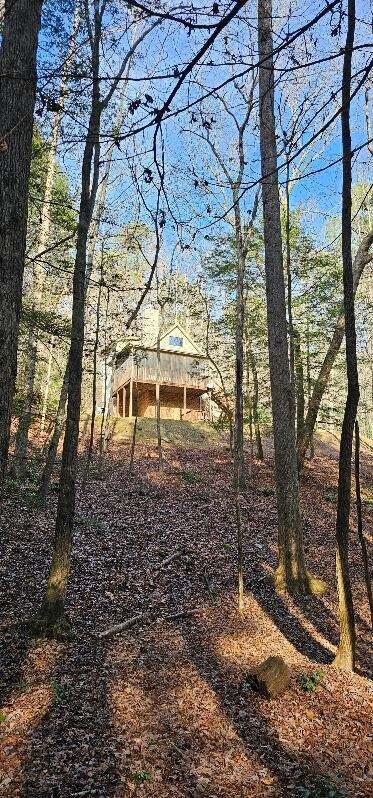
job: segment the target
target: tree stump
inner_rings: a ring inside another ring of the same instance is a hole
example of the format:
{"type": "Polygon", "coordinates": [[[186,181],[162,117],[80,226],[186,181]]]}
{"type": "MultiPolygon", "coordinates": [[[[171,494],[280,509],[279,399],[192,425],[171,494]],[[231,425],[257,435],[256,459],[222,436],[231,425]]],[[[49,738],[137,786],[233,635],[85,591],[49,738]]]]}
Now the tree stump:
{"type": "Polygon", "coordinates": [[[254,690],[268,698],[273,698],[282,693],[287,689],[290,681],[290,671],[286,663],[281,656],[271,656],[257,666],[250,672],[249,679],[250,683],[254,690]]]}

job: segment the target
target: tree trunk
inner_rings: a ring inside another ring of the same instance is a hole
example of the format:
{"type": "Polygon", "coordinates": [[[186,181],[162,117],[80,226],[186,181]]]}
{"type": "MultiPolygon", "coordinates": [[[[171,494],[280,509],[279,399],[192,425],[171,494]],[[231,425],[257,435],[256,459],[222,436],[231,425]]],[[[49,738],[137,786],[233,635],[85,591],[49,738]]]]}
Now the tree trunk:
{"type": "Polygon", "coordinates": [[[238,192],[233,188],[233,195],[237,260],[236,283],[235,322],[235,406],[234,429],[234,479],[235,489],[242,491],[245,487],[244,452],[243,407],[244,348],[244,326],[245,316],[244,283],[246,259],[242,237],[242,227],[238,192]]]}
{"type": "MultiPolygon", "coordinates": [[[[161,332],[163,326],[164,314],[164,308],[168,298],[161,302],[158,297],[158,302],[160,309],[160,315],[157,339],[157,373],[156,396],[156,426],[157,436],[158,458],[158,466],[160,471],[163,472],[163,456],[162,449],[161,426],[161,416],[160,393],[161,369],[161,354],[160,350],[161,332]]],[[[157,294],[159,290],[159,285],[157,281],[157,294]]]]}
{"type": "Polygon", "coordinates": [[[108,378],[107,367],[107,330],[108,312],[110,296],[109,287],[107,289],[105,309],[104,347],[104,386],[103,409],[100,427],[99,456],[99,473],[101,476],[103,461],[103,456],[106,452],[107,442],[108,421],[111,414],[112,406],[112,371],[111,374],[109,392],[107,389],[107,382],[108,378]]]}
{"type": "Polygon", "coordinates": [[[292,422],[295,429],[296,407],[296,396],[295,351],[295,335],[293,323],[292,304],[292,285],[291,262],[290,218],[290,189],[289,185],[290,179],[290,167],[289,162],[287,159],[286,172],[285,197],[286,197],[286,220],[285,225],[286,247],[286,257],[287,295],[288,324],[289,328],[289,359],[290,373],[292,422]]]}
{"type": "Polygon", "coordinates": [[[249,478],[251,481],[252,477],[254,455],[253,432],[253,419],[252,402],[250,382],[250,372],[248,355],[247,350],[247,344],[246,346],[246,406],[248,414],[249,436],[250,455],[249,462],[249,478]]]}
{"type": "MultiPolygon", "coordinates": [[[[322,399],[328,384],[331,371],[341,346],[345,332],[345,318],[344,312],[339,315],[330,344],[314,386],[311,398],[309,402],[306,416],[301,437],[298,442],[297,452],[298,460],[298,469],[301,470],[303,466],[307,450],[310,445],[316,422],[322,399]]],[[[362,240],[355,257],[353,267],[353,296],[355,296],[362,274],[366,265],[371,262],[373,256],[369,252],[370,248],[373,243],[373,229],[362,240]]]]}
{"type": "Polygon", "coordinates": [[[373,627],[373,599],[372,588],[369,564],[367,549],[363,531],[362,508],[360,486],[360,444],[359,425],[357,420],[355,423],[355,478],[356,496],[357,518],[358,534],[361,546],[364,572],[367,593],[369,604],[372,629],[373,627]]]}
{"type": "Polygon", "coordinates": [[[136,437],[138,418],[137,414],[136,414],[134,422],[131,447],[130,457],[129,468],[129,475],[131,475],[133,470],[134,455],[136,442],[136,437]]]}
{"type": "Polygon", "coordinates": [[[40,630],[48,634],[55,634],[64,622],[64,603],[70,567],[70,560],[75,503],[75,487],[81,402],[82,365],[84,342],[85,287],[88,233],[94,207],[98,178],[98,159],[100,122],[102,106],[100,102],[98,76],[99,72],[100,22],[97,8],[95,14],[95,34],[92,49],[92,97],[90,117],[84,151],[81,178],[81,192],[73,282],[73,297],[71,339],[68,367],[68,397],[66,427],[63,449],[54,544],[52,561],[48,577],[46,594],[41,608],[38,624],[40,630]]]}
{"type": "Polygon", "coordinates": [[[160,471],[163,472],[163,458],[162,449],[161,426],[160,403],[160,386],[157,381],[156,388],[156,426],[157,436],[158,458],[158,466],[160,471]]]}
{"type": "Polygon", "coordinates": [[[273,42],[272,37],[272,0],[258,0],[258,38],[260,66],[259,72],[260,124],[260,138],[265,256],[269,359],[274,437],[276,486],[278,519],[279,562],[276,574],[276,584],[291,591],[307,592],[314,588],[305,569],[302,529],[299,506],[298,481],[294,426],[292,415],[292,394],[288,356],[286,311],[282,248],[274,106],[273,42]]]}
{"type": "Polygon", "coordinates": [[[65,422],[65,414],[68,390],[68,364],[67,362],[60,393],[59,402],[55,419],[53,432],[49,443],[45,465],[42,474],[38,491],[38,499],[43,503],[45,503],[49,488],[57,453],[59,443],[65,422]]]}
{"type": "MultiPolygon", "coordinates": [[[[35,250],[32,293],[33,299],[33,313],[37,312],[41,305],[42,301],[44,282],[44,274],[42,266],[42,256],[47,247],[51,225],[51,206],[53,194],[57,148],[66,95],[67,74],[74,54],[76,36],[79,26],[79,14],[76,6],[70,40],[59,92],[58,109],[53,117],[51,136],[48,157],[43,204],[41,209],[39,234],[35,250]]],[[[30,333],[28,340],[27,359],[28,363],[27,368],[28,377],[27,382],[27,396],[25,404],[25,410],[17,431],[13,469],[17,473],[21,474],[27,451],[29,428],[31,422],[34,397],[34,387],[37,359],[37,339],[34,322],[31,318],[30,333]]]]}
{"type": "Polygon", "coordinates": [[[50,343],[50,349],[48,359],[48,363],[46,380],[44,394],[40,427],[40,436],[42,437],[44,433],[45,424],[47,409],[49,393],[51,376],[52,367],[53,351],[55,345],[54,340],[54,336],[52,336],[50,343]]]}
{"type": "Polygon", "coordinates": [[[82,484],[82,493],[84,494],[88,480],[93,451],[95,422],[97,405],[97,357],[99,341],[100,323],[100,311],[103,274],[101,265],[101,275],[98,293],[96,309],[96,321],[95,336],[93,352],[93,367],[92,390],[92,405],[90,427],[90,434],[88,448],[87,459],[82,484]]]}
{"type": "Polygon", "coordinates": [[[41,14],[42,0],[6,0],[0,54],[0,189],[0,369],[1,377],[0,404],[0,485],[5,478],[8,455],[12,406],[17,369],[17,352],[26,238],[28,203],[28,189],[32,148],[33,115],[35,103],[36,81],[36,55],[41,14]]]}
{"type": "Polygon", "coordinates": [[[294,354],[295,377],[296,395],[296,429],[297,441],[301,437],[304,424],[305,405],[304,388],[304,376],[302,356],[300,333],[293,328],[294,354]]]}
{"type": "Polygon", "coordinates": [[[351,196],[352,164],[350,117],[351,68],[355,28],[355,0],[348,0],[348,16],[347,31],[343,65],[341,122],[343,159],[342,210],[342,250],[346,348],[346,360],[348,389],[340,443],[336,538],[337,546],[336,561],[340,624],[340,639],[335,661],[337,666],[354,671],[356,636],[352,591],[350,582],[348,548],[351,492],[351,460],[354,428],[359,400],[359,387],[356,344],[352,250],[351,196]]]}
{"type": "MultiPolygon", "coordinates": [[[[312,388],[311,379],[311,365],[310,344],[309,321],[307,316],[306,337],[306,345],[307,351],[306,358],[307,380],[307,401],[309,406],[311,396],[311,386],[312,388]]],[[[312,432],[310,436],[309,445],[310,454],[309,454],[311,461],[314,456],[314,437],[312,432]]],[[[304,429],[304,419],[303,417],[302,434],[304,429]]],[[[299,468],[299,462],[298,464],[298,470],[299,468]]]]}
{"type": "Polygon", "coordinates": [[[16,436],[14,458],[10,469],[13,476],[17,479],[22,477],[26,460],[29,427],[32,419],[32,413],[34,394],[34,387],[36,368],[36,342],[33,329],[29,328],[28,349],[30,355],[26,367],[26,394],[22,414],[20,418],[16,436]]]}
{"type": "Polygon", "coordinates": [[[252,406],[254,427],[257,453],[257,459],[263,462],[264,456],[261,436],[258,405],[259,407],[259,386],[255,355],[249,343],[247,349],[247,355],[253,379],[253,385],[252,406]]]}

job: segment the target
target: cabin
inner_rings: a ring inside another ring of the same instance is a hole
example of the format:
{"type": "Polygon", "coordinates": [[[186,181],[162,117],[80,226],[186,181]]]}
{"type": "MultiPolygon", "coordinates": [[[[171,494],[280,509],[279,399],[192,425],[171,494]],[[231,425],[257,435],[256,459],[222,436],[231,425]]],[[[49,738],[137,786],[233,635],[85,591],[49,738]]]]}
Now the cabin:
{"type": "Polygon", "coordinates": [[[114,415],[121,417],[156,417],[156,403],[159,397],[161,418],[194,421],[206,419],[211,409],[211,393],[213,385],[209,371],[209,360],[179,323],[176,323],[160,337],[159,353],[156,339],[148,346],[130,343],[117,352],[114,364],[112,391],[114,415]]]}

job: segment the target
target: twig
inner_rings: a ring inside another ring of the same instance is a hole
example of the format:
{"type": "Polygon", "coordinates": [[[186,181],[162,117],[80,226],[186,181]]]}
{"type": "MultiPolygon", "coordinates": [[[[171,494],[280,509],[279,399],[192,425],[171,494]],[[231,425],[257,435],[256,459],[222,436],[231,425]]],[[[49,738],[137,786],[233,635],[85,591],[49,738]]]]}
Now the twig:
{"type": "Polygon", "coordinates": [[[206,573],[206,568],[204,568],[203,573],[203,577],[208,591],[211,597],[214,595],[212,590],[210,584],[207,572],[206,573]]]}
{"type": "Polygon", "coordinates": [[[169,614],[164,616],[164,619],[169,620],[173,620],[189,616],[198,612],[200,608],[196,608],[194,609],[186,610],[175,613],[169,614]]]}
{"type": "Polygon", "coordinates": [[[158,571],[175,559],[179,557],[181,555],[181,551],[176,551],[163,560],[155,569],[155,571],[158,571]]]}
{"type": "Polygon", "coordinates": [[[126,621],[122,623],[113,626],[101,632],[97,633],[97,637],[100,638],[106,637],[116,633],[120,631],[123,631],[129,628],[144,617],[144,613],[141,613],[132,617],[126,621]]]}

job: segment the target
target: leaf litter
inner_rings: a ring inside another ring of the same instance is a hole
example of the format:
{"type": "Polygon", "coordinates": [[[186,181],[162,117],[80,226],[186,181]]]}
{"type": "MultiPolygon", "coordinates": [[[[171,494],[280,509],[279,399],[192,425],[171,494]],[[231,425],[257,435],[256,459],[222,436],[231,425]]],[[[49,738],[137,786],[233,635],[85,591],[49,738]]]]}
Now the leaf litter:
{"type": "MultiPolygon", "coordinates": [[[[302,477],[302,505],[308,566],[327,581],[330,589],[323,598],[287,596],[276,592],[270,578],[276,563],[276,510],[269,445],[266,464],[255,463],[242,504],[245,526],[246,599],[244,613],[237,613],[235,585],[236,547],[229,450],[223,445],[207,448],[167,446],[165,474],[158,473],[155,446],[148,442],[137,445],[133,476],[128,476],[129,445],[112,441],[102,480],[91,479],[85,496],[78,499],[67,607],[76,635],[67,643],[32,639],[29,623],[39,606],[49,563],[57,498],[53,493],[45,511],[32,505],[22,490],[5,497],[1,506],[2,548],[1,654],[0,793],[5,798],[123,798],[134,795],[140,798],[253,798],[307,795],[364,798],[372,795],[371,744],[372,693],[369,677],[369,621],[355,521],[351,525],[351,562],[358,634],[358,673],[346,674],[330,665],[339,636],[334,568],[334,508],[324,490],[338,484],[334,443],[318,445],[317,455],[302,477]],[[252,691],[248,676],[251,667],[273,654],[282,655],[292,670],[291,688],[277,700],[267,702],[252,691]],[[134,617],[134,624],[103,639],[99,634],[134,617]],[[301,685],[316,685],[305,691],[301,685]]],[[[373,459],[364,454],[361,471],[368,490],[373,459]]],[[[364,521],[367,532],[373,515],[368,506],[364,521]]]]}

